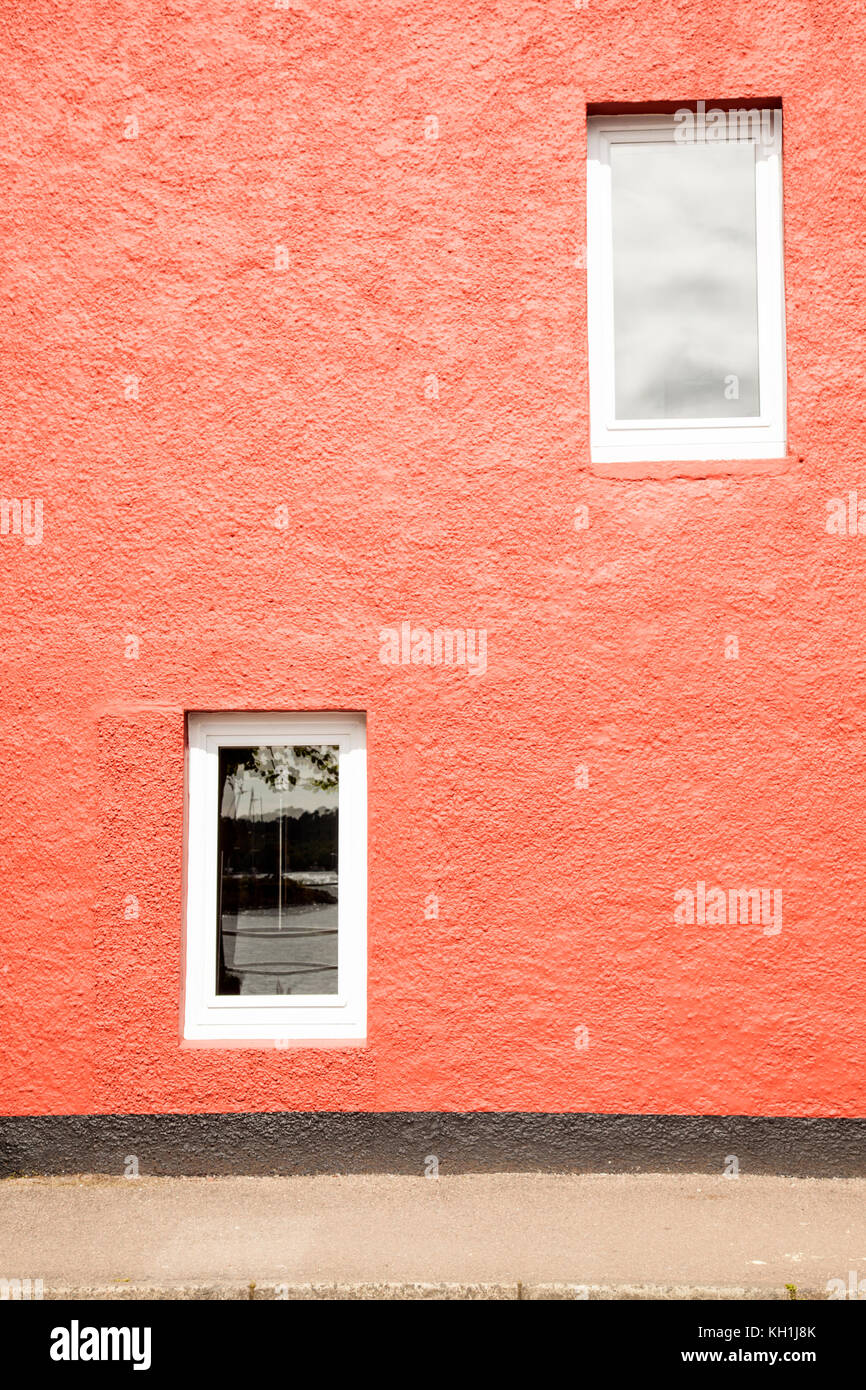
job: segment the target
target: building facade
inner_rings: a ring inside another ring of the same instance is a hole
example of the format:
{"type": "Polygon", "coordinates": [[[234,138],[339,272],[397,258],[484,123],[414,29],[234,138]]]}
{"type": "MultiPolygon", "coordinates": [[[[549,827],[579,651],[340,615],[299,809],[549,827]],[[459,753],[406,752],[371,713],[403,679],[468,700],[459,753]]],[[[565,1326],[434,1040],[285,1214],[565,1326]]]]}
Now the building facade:
{"type": "Polygon", "coordinates": [[[143,1169],[374,1167],[470,1166],[723,1163],[735,1136],[769,1170],[807,1150],[833,1171],[859,1171],[863,1113],[863,626],[866,502],[863,450],[863,9],[851,0],[779,0],[765,11],[698,3],[411,6],[304,2],[59,9],[37,2],[6,10],[3,526],[5,851],[0,1002],[6,1171],[116,1166],[140,1151],[143,1169]]]}

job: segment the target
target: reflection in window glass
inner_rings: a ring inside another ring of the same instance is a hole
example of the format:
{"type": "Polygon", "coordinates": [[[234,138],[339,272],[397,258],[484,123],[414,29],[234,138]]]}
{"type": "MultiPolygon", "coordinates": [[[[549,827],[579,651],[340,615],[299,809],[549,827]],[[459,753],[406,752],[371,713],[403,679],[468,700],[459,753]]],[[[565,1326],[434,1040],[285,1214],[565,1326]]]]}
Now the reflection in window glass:
{"type": "Polygon", "coordinates": [[[752,417],[759,416],[755,147],[751,140],[687,144],[649,141],[611,145],[614,296],[615,410],[617,420],[752,417]]]}
{"type": "Polygon", "coordinates": [[[338,749],[334,746],[282,745],[250,747],[222,747],[219,752],[218,916],[217,994],[222,995],[313,995],[337,993],[338,861],[338,749]]]}

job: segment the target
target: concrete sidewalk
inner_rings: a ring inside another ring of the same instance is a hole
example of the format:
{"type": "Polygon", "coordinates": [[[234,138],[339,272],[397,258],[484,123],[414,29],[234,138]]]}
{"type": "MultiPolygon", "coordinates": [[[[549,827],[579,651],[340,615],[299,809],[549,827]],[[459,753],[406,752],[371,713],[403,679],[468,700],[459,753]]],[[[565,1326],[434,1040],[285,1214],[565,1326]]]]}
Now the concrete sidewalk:
{"type": "Polygon", "coordinates": [[[0,1279],[42,1278],[45,1297],[132,1298],[418,1298],[643,1298],[825,1298],[828,1279],[866,1278],[866,1179],[799,1179],[747,1176],[497,1174],[432,1178],[396,1176],[204,1178],[141,1178],[79,1177],[10,1179],[0,1182],[0,1279]]]}

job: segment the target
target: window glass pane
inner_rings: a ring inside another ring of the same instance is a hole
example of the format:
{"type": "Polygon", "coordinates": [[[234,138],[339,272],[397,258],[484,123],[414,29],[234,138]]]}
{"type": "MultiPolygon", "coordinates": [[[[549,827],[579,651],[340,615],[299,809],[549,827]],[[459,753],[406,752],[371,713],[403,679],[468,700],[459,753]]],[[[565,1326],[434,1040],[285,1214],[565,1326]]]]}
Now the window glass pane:
{"type": "Polygon", "coordinates": [[[757,276],[755,196],[755,145],[749,141],[686,143],[651,142],[611,144],[614,300],[615,405],[616,419],[683,419],[759,415],[757,276]]]}
{"type": "Polygon", "coordinates": [[[337,993],[338,809],[338,749],[334,746],[283,745],[219,749],[219,764],[217,993],[253,995],[330,994],[337,993]]]}

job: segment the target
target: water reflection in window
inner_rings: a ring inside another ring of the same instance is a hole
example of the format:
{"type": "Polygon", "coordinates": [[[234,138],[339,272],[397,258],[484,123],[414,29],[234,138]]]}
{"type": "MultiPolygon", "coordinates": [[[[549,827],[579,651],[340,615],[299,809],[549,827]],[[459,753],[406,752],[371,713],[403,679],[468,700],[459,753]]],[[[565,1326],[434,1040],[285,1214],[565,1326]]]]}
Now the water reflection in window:
{"type": "Polygon", "coordinates": [[[217,995],[313,995],[337,993],[338,813],[338,749],[332,746],[282,745],[219,749],[218,908],[217,995]]]}

